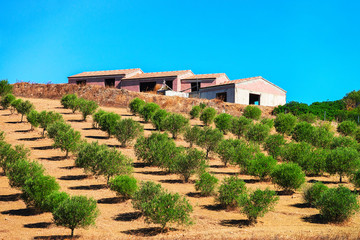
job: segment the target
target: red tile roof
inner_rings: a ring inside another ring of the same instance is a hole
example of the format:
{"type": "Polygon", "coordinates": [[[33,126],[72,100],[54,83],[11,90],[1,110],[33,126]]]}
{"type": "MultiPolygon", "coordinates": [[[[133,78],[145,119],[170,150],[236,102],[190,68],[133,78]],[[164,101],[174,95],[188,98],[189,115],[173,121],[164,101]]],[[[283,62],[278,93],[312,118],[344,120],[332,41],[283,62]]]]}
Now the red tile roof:
{"type": "Polygon", "coordinates": [[[221,83],[219,85],[231,84],[235,84],[248,81],[260,79],[265,80],[264,78],[260,76],[256,76],[256,77],[245,78],[241,79],[232,80],[221,83]]]}
{"type": "Polygon", "coordinates": [[[69,76],[72,77],[84,77],[101,76],[120,75],[125,75],[131,73],[136,72],[140,70],[142,72],[140,68],[135,68],[133,69],[127,69],[115,70],[97,71],[83,72],[75,75],[69,76]]]}
{"type": "Polygon", "coordinates": [[[134,75],[134,76],[127,77],[122,80],[133,79],[152,78],[160,77],[164,77],[177,76],[189,73],[193,74],[191,70],[181,70],[179,71],[174,71],[156,72],[142,73],[134,75]]]}
{"type": "Polygon", "coordinates": [[[198,74],[187,77],[182,80],[188,80],[205,79],[211,79],[220,77],[225,76],[227,78],[226,74],[224,73],[215,73],[211,74],[198,74]]]}

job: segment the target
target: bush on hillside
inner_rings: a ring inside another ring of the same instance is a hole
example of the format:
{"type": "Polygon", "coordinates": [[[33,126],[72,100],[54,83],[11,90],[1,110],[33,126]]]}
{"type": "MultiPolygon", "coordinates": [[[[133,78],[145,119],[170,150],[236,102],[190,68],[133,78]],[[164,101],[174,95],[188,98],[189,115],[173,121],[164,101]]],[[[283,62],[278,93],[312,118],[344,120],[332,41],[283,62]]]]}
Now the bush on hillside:
{"type": "Polygon", "coordinates": [[[199,126],[195,126],[193,127],[189,126],[187,127],[186,128],[183,137],[184,137],[184,141],[188,143],[190,148],[194,146],[193,145],[197,143],[199,139],[201,131],[202,131],[200,127],[199,126]]]}
{"type": "Polygon", "coordinates": [[[117,194],[118,195],[125,198],[125,199],[129,199],[133,197],[136,192],[138,188],[137,184],[137,180],[133,177],[126,175],[120,175],[116,176],[109,181],[110,188],[111,190],[116,192],[117,194]]]}
{"type": "Polygon", "coordinates": [[[140,114],[140,112],[142,108],[146,103],[145,101],[138,98],[134,98],[129,104],[130,111],[135,115],[138,114],[140,114]]]}
{"type": "Polygon", "coordinates": [[[30,101],[26,100],[27,101],[21,101],[16,107],[17,112],[20,114],[21,114],[21,123],[23,120],[23,116],[28,114],[33,108],[34,110],[34,106],[30,101]]]}
{"type": "Polygon", "coordinates": [[[31,129],[29,130],[33,131],[35,129],[33,128],[39,127],[39,119],[40,113],[35,110],[31,110],[27,115],[27,120],[31,125],[31,129]]]}
{"type": "Polygon", "coordinates": [[[7,81],[9,80],[1,80],[0,83],[0,97],[2,97],[8,94],[12,93],[13,86],[7,81]]]}
{"type": "Polygon", "coordinates": [[[283,189],[285,193],[292,193],[296,190],[300,188],[301,186],[305,181],[305,175],[300,166],[299,166],[295,163],[283,163],[275,166],[271,174],[272,182],[277,185],[283,189]]]}
{"type": "Polygon", "coordinates": [[[294,115],[290,114],[286,114],[280,113],[280,115],[279,113],[274,121],[274,124],[275,128],[278,133],[290,135],[292,131],[295,126],[297,119],[294,115]]]}
{"type": "Polygon", "coordinates": [[[263,181],[267,179],[270,175],[275,166],[276,166],[277,162],[275,159],[270,156],[266,156],[262,153],[257,153],[259,154],[256,154],[253,160],[249,162],[249,164],[247,167],[247,173],[253,176],[259,177],[261,181],[263,181]]]}
{"type": "Polygon", "coordinates": [[[139,187],[137,191],[134,194],[132,198],[132,202],[133,208],[140,211],[144,214],[144,210],[142,207],[143,204],[147,204],[149,202],[156,196],[163,194],[164,191],[160,184],[156,184],[155,182],[149,181],[144,181],[146,182],[141,182],[139,187]]]}
{"type": "Polygon", "coordinates": [[[101,130],[107,132],[108,136],[109,139],[110,137],[113,133],[114,135],[116,122],[120,120],[121,118],[121,116],[115,113],[111,112],[107,112],[103,114],[102,115],[100,118],[99,126],[101,130]]]}
{"type": "Polygon", "coordinates": [[[200,106],[194,105],[196,106],[193,106],[190,112],[191,119],[194,119],[199,118],[200,114],[202,110],[200,106]]]}
{"type": "Polygon", "coordinates": [[[43,128],[43,135],[44,137],[44,132],[46,131],[48,126],[56,122],[57,121],[63,121],[63,118],[61,114],[53,112],[54,111],[41,111],[39,115],[39,124],[40,128],[43,128]]]}
{"type": "Polygon", "coordinates": [[[317,182],[306,188],[303,193],[303,198],[306,204],[307,204],[312,207],[316,207],[316,202],[320,199],[321,195],[322,194],[329,189],[328,187],[321,182],[317,182]]]}
{"type": "Polygon", "coordinates": [[[159,105],[155,104],[157,103],[147,103],[141,108],[139,113],[142,118],[143,118],[145,122],[149,122],[152,118],[154,115],[156,111],[160,109],[159,105]]]}
{"type": "Polygon", "coordinates": [[[203,172],[206,167],[205,154],[201,151],[198,150],[194,148],[188,148],[184,153],[180,154],[178,154],[174,160],[174,172],[182,177],[185,183],[187,183],[192,175],[203,172]]]}
{"type": "Polygon", "coordinates": [[[233,118],[230,114],[224,113],[220,113],[222,114],[217,115],[214,120],[216,128],[217,128],[224,134],[226,134],[231,130],[232,126],[232,118],[233,118]]]}
{"type": "Polygon", "coordinates": [[[235,116],[232,120],[232,125],[231,132],[239,138],[242,136],[246,135],[245,134],[252,122],[252,120],[247,118],[243,116],[241,116],[237,118],[235,116]]]}
{"type": "Polygon", "coordinates": [[[250,163],[254,158],[256,153],[260,152],[259,146],[254,144],[245,142],[246,141],[241,141],[240,144],[237,145],[235,149],[235,160],[236,164],[240,167],[242,173],[247,173],[247,169],[250,163]]]}
{"type": "Polygon", "coordinates": [[[209,156],[209,153],[215,151],[218,146],[218,145],[223,138],[223,134],[217,129],[213,129],[209,127],[206,127],[201,131],[197,145],[205,149],[206,151],[206,158],[210,157],[209,156]]]}
{"type": "Polygon", "coordinates": [[[143,133],[144,129],[142,125],[136,121],[130,118],[125,118],[127,119],[120,119],[119,121],[115,122],[114,131],[114,135],[117,140],[121,143],[121,147],[126,147],[127,145],[132,143],[132,141],[143,135],[143,133]]]}
{"type": "Polygon", "coordinates": [[[67,94],[63,96],[60,101],[62,106],[66,109],[72,109],[72,107],[77,99],[77,95],[75,94],[67,94]]]}
{"type": "Polygon", "coordinates": [[[259,120],[261,116],[261,109],[255,106],[246,106],[244,110],[243,116],[250,119],[259,120]]]}
{"type": "Polygon", "coordinates": [[[309,136],[310,143],[314,146],[320,148],[318,147],[325,148],[329,148],[333,138],[333,134],[329,129],[327,126],[320,126],[318,127],[314,127],[313,132],[311,136],[309,136]]]}
{"type": "Polygon", "coordinates": [[[156,130],[162,131],[165,130],[165,119],[167,118],[169,114],[166,110],[162,109],[160,109],[156,111],[151,120],[152,123],[156,130]]]}
{"type": "Polygon", "coordinates": [[[271,130],[274,126],[274,120],[269,118],[263,118],[261,121],[262,124],[265,125],[267,125],[271,130]]]}
{"type": "Polygon", "coordinates": [[[357,149],[357,148],[359,145],[357,141],[352,137],[348,136],[338,136],[333,138],[331,143],[330,145],[330,149],[334,149],[340,147],[349,147],[357,149]]]}
{"type": "Polygon", "coordinates": [[[306,122],[301,122],[297,123],[292,132],[292,137],[295,141],[300,142],[310,142],[311,144],[311,136],[313,135],[314,129],[314,128],[310,123],[306,122]]]}
{"type": "Polygon", "coordinates": [[[22,101],[22,99],[17,99],[13,100],[10,104],[11,108],[10,109],[11,114],[12,114],[16,111],[14,110],[17,110],[18,106],[22,101]]]}
{"type": "Polygon", "coordinates": [[[225,178],[224,179],[219,188],[219,195],[217,199],[217,200],[222,206],[230,208],[233,208],[237,206],[239,201],[243,194],[247,192],[246,188],[245,183],[243,180],[233,176],[225,178]]]}
{"type": "Polygon", "coordinates": [[[82,113],[83,119],[85,122],[88,115],[93,115],[98,107],[99,107],[97,103],[95,101],[87,100],[83,100],[80,105],[79,108],[80,112],[82,113]]]}
{"type": "Polygon", "coordinates": [[[317,116],[311,113],[307,113],[303,114],[300,114],[298,117],[299,121],[307,122],[311,124],[316,122],[317,118],[317,116]]]}
{"type": "Polygon", "coordinates": [[[251,125],[245,135],[245,136],[248,141],[252,141],[256,143],[260,143],[264,141],[266,139],[270,132],[270,129],[268,125],[264,125],[260,123],[256,123],[256,124],[251,125]]]}
{"type": "Polygon", "coordinates": [[[173,139],[177,139],[178,135],[185,131],[186,127],[189,123],[189,119],[185,117],[180,114],[172,113],[164,120],[164,125],[165,129],[171,133],[173,139]]]}
{"type": "Polygon", "coordinates": [[[205,126],[208,126],[213,123],[214,120],[217,113],[215,109],[211,107],[206,107],[208,108],[205,108],[202,112],[200,116],[200,120],[204,123],[205,126]]]}
{"type": "Polygon", "coordinates": [[[286,142],[283,135],[277,134],[271,134],[265,139],[264,144],[264,150],[265,150],[275,159],[276,159],[280,156],[281,152],[282,146],[284,146],[286,142]]]}
{"type": "Polygon", "coordinates": [[[219,156],[222,162],[224,163],[225,167],[226,167],[228,163],[235,163],[236,154],[237,146],[241,144],[241,141],[238,139],[224,139],[220,141],[217,148],[216,147],[216,152],[219,156]]]}
{"type": "Polygon", "coordinates": [[[357,128],[357,124],[353,121],[351,121],[347,120],[340,123],[337,128],[337,131],[342,134],[346,136],[351,135],[353,135],[357,128]]]}
{"type": "Polygon", "coordinates": [[[354,134],[356,140],[360,143],[360,127],[358,127],[354,134]]]}
{"type": "Polygon", "coordinates": [[[213,175],[207,172],[205,172],[200,175],[199,180],[196,180],[195,185],[195,187],[196,191],[200,191],[200,194],[203,196],[210,196],[215,194],[215,189],[217,185],[218,181],[218,179],[213,175]]]}
{"type": "Polygon", "coordinates": [[[16,98],[13,94],[8,94],[4,95],[1,99],[0,104],[3,108],[5,110],[9,108],[11,104],[16,98]]]}

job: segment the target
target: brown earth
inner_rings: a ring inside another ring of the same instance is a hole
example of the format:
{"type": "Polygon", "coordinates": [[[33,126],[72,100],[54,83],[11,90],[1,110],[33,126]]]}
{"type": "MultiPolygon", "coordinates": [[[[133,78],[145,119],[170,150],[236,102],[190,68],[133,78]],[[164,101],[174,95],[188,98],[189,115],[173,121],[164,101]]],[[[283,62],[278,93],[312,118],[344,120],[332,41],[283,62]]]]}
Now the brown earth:
{"type": "MultiPolygon", "coordinates": [[[[82,169],[74,167],[74,157],[63,159],[64,153],[56,149],[52,149],[52,140],[41,138],[41,130],[29,131],[30,123],[18,123],[20,116],[15,114],[11,115],[9,110],[0,110],[0,130],[6,133],[6,142],[13,144],[23,144],[31,150],[31,159],[38,161],[46,168],[48,174],[56,177],[62,190],[74,195],[84,195],[93,197],[99,202],[98,206],[101,213],[96,222],[96,226],[88,229],[76,229],[75,234],[81,239],[133,239],[144,238],[167,239],[333,239],[354,239],[360,237],[360,214],[355,215],[349,222],[339,225],[322,223],[318,218],[318,210],[304,206],[300,191],[290,196],[280,195],[280,199],[273,212],[267,214],[254,226],[247,226],[246,216],[236,211],[227,211],[218,207],[213,197],[198,197],[193,183],[182,184],[177,175],[166,175],[159,169],[155,167],[144,167],[135,159],[133,147],[119,149],[119,144],[115,138],[106,139],[106,134],[100,130],[92,129],[92,121],[82,122],[80,113],[72,114],[70,110],[62,109],[59,100],[25,98],[35,104],[37,111],[50,110],[61,113],[65,119],[75,129],[81,132],[83,138],[114,146],[123,153],[133,158],[135,163],[134,176],[139,180],[150,180],[158,182],[165,188],[172,192],[178,192],[188,198],[194,208],[193,217],[195,224],[187,228],[175,226],[172,230],[165,233],[160,233],[155,225],[145,224],[142,218],[133,209],[130,200],[124,201],[116,197],[115,193],[105,187],[106,180],[102,178],[97,179],[84,173],[82,169]]],[[[51,213],[38,214],[27,208],[19,196],[19,191],[9,187],[7,177],[0,173],[0,239],[62,239],[71,233],[69,229],[55,226],[52,222],[52,217],[51,213]]],[[[220,179],[239,173],[239,168],[232,166],[222,167],[218,157],[212,156],[210,163],[210,171],[220,179]]],[[[255,178],[245,175],[237,175],[247,182],[247,187],[251,189],[268,187],[277,190],[270,182],[258,182],[255,178]]],[[[132,117],[127,108],[102,107],[102,109],[120,114],[124,118],[131,117],[139,121],[139,117],[132,117]]],[[[307,181],[321,180],[332,188],[337,185],[338,177],[308,177],[307,181]]],[[[154,130],[151,124],[144,124],[145,135],[151,134],[154,130]]],[[[187,145],[183,140],[178,140],[177,145],[187,145]]],[[[191,124],[201,124],[196,120],[191,120],[191,124]]],[[[352,184],[344,183],[348,187],[353,188],[352,184]]]]}

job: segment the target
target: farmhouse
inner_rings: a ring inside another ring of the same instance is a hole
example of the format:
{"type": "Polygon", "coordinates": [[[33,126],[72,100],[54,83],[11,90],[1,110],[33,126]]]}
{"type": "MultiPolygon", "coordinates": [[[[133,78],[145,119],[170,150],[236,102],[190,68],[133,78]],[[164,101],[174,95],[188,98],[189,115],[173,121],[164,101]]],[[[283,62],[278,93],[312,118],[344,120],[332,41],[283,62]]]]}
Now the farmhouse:
{"type": "Polygon", "coordinates": [[[282,105],[286,103],[286,91],[272,83],[260,76],[258,77],[254,77],[223,82],[219,84],[200,88],[198,92],[189,95],[196,95],[201,98],[212,99],[220,99],[225,102],[237,103],[242,104],[253,104],[267,106],[273,106],[282,105]]]}
{"type": "Polygon", "coordinates": [[[208,86],[211,86],[225,82],[230,80],[229,79],[225,73],[219,73],[215,74],[200,74],[192,75],[188,77],[181,80],[181,91],[186,92],[192,92],[199,91],[200,88],[208,86]]]}

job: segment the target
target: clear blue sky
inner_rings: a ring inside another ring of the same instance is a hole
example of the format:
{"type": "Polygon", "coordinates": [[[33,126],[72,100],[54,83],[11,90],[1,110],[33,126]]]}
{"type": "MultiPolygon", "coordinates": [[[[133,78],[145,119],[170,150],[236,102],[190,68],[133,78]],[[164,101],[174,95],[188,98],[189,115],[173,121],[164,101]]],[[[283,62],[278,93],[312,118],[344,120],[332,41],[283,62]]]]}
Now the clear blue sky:
{"type": "Polygon", "coordinates": [[[118,1],[73,0],[45,1],[14,1],[0,1],[0,79],[8,79],[12,84],[18,80],[42,83],[66,83],[68,76],[85,71],[139,68],[146,72],[191,69],[195,74],[224,72],[231,79],[262,76],[288,91],[288,101],[294,100],[307,103],[340,99],[349,91],[360,89],[359,73],[360,63],[360,1],[328,0],[321,1],[293,0],[250,0],[218,1],[186,0],[142,1],[138,0],[118,1]]]}

